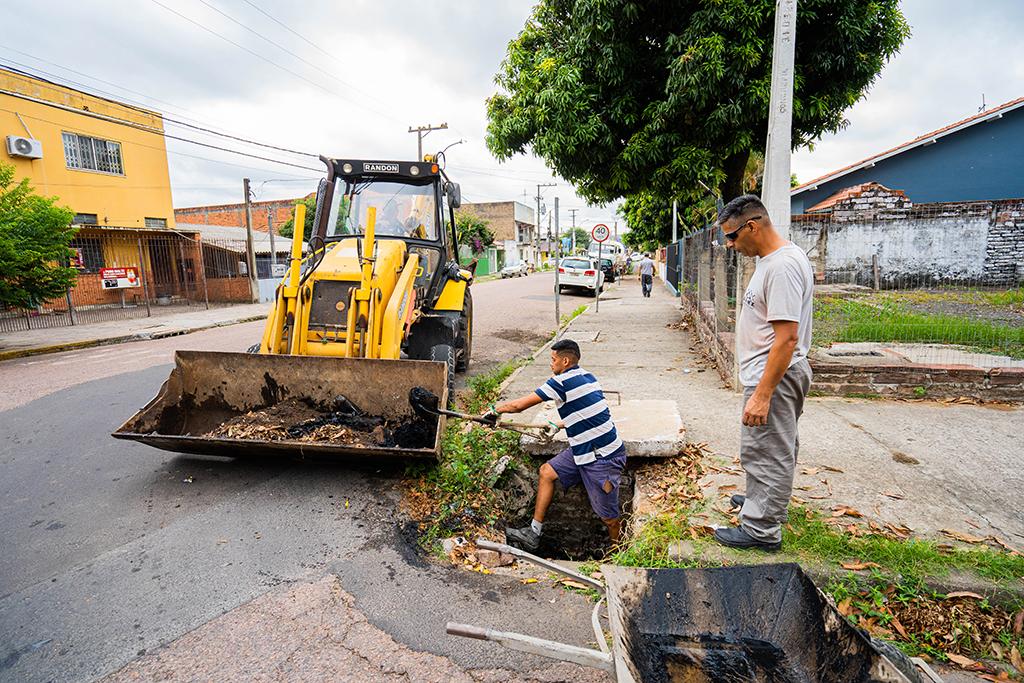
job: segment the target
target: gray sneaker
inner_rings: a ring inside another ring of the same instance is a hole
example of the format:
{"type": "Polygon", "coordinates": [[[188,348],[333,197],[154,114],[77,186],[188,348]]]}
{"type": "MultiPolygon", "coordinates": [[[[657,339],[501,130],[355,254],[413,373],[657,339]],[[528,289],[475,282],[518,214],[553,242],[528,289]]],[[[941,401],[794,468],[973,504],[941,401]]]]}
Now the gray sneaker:
{"type": "Polygon", "coordinates": [[[506,543],[527,551],[534,551],[538,549],[540,544],[540,537],[530,526],[517,529],[511,528],[506,528],[506,543]]]}

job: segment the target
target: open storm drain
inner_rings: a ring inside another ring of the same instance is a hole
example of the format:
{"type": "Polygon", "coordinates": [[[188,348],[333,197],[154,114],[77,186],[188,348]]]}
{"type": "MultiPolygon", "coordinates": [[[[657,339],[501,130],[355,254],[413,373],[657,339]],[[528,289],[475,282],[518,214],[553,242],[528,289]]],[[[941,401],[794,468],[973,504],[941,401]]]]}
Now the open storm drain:
{"type": "MultiPolygon", "coordinates": [[[[534,554],[551,559],[579,561],[604,559],[611,549],[607,528],[593,510],[583,486],[577,486],[565,491],[556,483],[554,498],[545,518],[541,546],[534,554]]],[[[533,514],[538,476],[537,469],[527,470],[521,467],[510,473],[503,491],[506,519],[510,526],[524,526],[530,523],[533,514]]],[[[623,516],[631,512],[635,485],[633,474],[628,470],[624,470],[620,479],[619,503],[623,516]]]]}

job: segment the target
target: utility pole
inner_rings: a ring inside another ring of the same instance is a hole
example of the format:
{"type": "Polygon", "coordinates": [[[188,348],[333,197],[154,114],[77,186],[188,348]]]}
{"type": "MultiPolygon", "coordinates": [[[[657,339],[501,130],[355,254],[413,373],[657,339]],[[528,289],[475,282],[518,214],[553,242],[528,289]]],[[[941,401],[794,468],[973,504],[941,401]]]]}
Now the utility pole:
{"type": "Polygon", "coordinates": [[[277,259],[275,247],[274,232],[274,228],[272,218],[272,208],[268,207],[267,210],[267,224],[269,235],[271,255],[271,276],[274,277],[274,270],[277,263],[277,259]]]}
{"type": "Polygon", "coordinates": [[[672,242],[673,244],[678,241],[678,228],[677,205],[677,200],[673,200],[672,209],[672,242]]]}
{"type": "Polygon", "coordinates": [[[560,326],[560,295],[559,272],[561,256],[561,242],[559,232],[559,200],[556,196],[554,199],[554,216],[555,238],[556,249],[555,272],[555,284],[554,288],[555,294],[555,311],[556,333],[560,326]]]}
{"type": "Polygon", "coordinates": [[[547,183],[543,184],[537,183],[536,208],[536,260],[535,267],[539,272],[540,266],[540,220],[541,198],[541,189],[545,187],[553,187],[557,185],[556,183],[547,183]]]}
{"type": "Polygon", "coordinates": [[[246,245],[247,249],[247,266],[250,283],[251,298],[253,303],[259,303],[259,293],[252,227],[251,202],[250,178],[243,178],[243,185],[245,200],[246,245]]]}
{"type": "Polygon", "coordinates": [[[576,250],[576,224],[575,220],[578,209],[567,209],[572,215],[572,222],[571,245],[571,254],[575,254],[576,250]]]}
{"type": "Polygon", "coordinates": [[[408,132],[417,134],[417,155],[416,159],[419,163],[423,161],[422,141],[431,131],[438,130],[445,130],[449,127],[447,123],[443,123],[438,126],[434,126],[430,124],[415,127],[411,126],[409,127],[408,132]]]}

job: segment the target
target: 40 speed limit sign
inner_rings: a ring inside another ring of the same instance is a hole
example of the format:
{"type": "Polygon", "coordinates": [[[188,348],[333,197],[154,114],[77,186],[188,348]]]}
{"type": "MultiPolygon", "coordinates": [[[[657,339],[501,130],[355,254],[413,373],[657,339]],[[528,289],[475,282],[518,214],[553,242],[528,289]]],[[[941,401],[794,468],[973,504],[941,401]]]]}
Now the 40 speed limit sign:
{"type": "Polygon", "coordinates": [[[601,224],[596,224],[592,230],[592,237],[596,242],[601,243],[609,239],[610,233],[608,226],[601,224]]]}

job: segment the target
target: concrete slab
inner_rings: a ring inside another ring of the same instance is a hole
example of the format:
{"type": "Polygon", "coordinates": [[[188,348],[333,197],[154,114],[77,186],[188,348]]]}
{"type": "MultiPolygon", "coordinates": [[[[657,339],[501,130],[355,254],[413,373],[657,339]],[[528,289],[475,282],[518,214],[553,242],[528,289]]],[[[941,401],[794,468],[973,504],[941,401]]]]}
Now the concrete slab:
{"type": "Polygon", "coordinates": [[[1017,359],[1003,355],[980,353],[968,348],[950,345],[881,343],[877,342],[847,342],[837,343],[826,349],[816,349],[813,353],[813,357],[829,362],[840,362],[853,365],[913,365],[928,364],[961,365],[988,369],[998,367],[1024,367],[1024,359],[1017,359]]]}
{"type": "MultiPolygon", "coordinates": [[[[676,402],[664,399],[626,400],[617,405],[615,395],[610,393],[607,397],[611,414],[619,435],[624,443],[629,457],[664,457],[677,454],[685,443],[685,434],[676,402]]],[[[524,436],[521,446],[529,453],[536,455],[554,455],[568,447],[567,437],[563,429],[551,442],[542,443],[524,436]]],[[[554,407],[547,407],[532,416],[531,426],[542,426],[560,419],[554,407]]]]}

